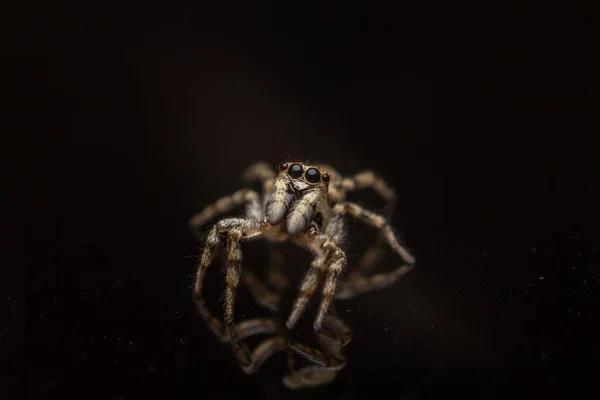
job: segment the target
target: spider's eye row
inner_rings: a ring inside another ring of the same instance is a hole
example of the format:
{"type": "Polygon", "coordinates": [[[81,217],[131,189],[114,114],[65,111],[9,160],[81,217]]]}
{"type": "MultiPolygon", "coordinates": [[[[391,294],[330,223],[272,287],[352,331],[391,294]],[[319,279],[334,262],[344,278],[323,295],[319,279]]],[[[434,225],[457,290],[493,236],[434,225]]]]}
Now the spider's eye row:
{"type": "Polygon", "coordinates": [[[279,165],[279,169],[282,171],[286,170],[288,167],[289,166],[288,163],[284,162],[283,162],[279,165]]]}
{"type": "Polygon", "coordinates": [[[288,173],[291,177],[296,179],[301,177],[304,171],[304,169],[302,165],[298,164],[294,164],[289,168],[288,173]]]}
{"type": "Polygon", "coordinates": [[[316,183],[320,181],[321,175],[319,171],[315,168],[310,168],[306,171],[305,175],[305,179],[310,183],[316,183]]]}
{"type": "Polygon", "coordinates": [[[321,177],[323,181],[323,182],[328,183],[330,180],[330,175],[326,173],[323,173],[321,177]]]}

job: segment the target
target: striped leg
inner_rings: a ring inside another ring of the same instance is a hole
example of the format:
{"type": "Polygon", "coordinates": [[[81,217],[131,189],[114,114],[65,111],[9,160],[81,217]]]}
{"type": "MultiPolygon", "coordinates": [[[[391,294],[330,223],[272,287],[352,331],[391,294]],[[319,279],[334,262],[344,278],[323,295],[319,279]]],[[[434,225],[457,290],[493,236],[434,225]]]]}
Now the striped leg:
{"type": "Polygon", "coordinates": [[[292,329],[305,310],[309,300],[318,286],[321,275],[326,271],[325,281],[324,283],[321,302],[313,324],[314,331],[321,331],[323,318],[326,314],[332,301],[336,291],[337,280],[343,269],[346,264],[346,255],[336,244],[333,238],[329,235],[321,233],[316,229],[312,228],[304,235],[304,239],[311,249],[316,255],[308,272],[301,283],[300,292],[292,308],[292,311],[286,323],[287,329],[292,329]]]}
{"type": "MultiPolygon", "coordinates": [[[[357,174],[350,178],[345,178],[339,183],[345,191],[353,191],[371,188],[383,199],[387,202],[382,212],[387,219],[391,216],[396,200],[396,196],[392,188],[380,177],[369,171],[365,171],[357,174]]],[[[386,241],[384,235],[379,235],[371,246],[364,254],[359,261],[356,270],[350,272],[350,274],[360,274],[364,275],[370,272],[373,267],[378,264],[383,254],[386,241]]]]}
{"type": "Polygon", "coordinates": [[[397,268],[389,272],[380,273],[364,277],[360,275],[350,275],[347,280],[341,282],[336,298],[342,299],[351,297],[356,294],[383,287],[390,285],[408,272],[414,267],[415,261],[414,257],[402,246],[391,228],[387,223],[384,217],[363,208],[355,203],[345,202],[337,204],[334,208],[334,214],[340,214],[349,215],[382,232],[387,242],[394,252],[400,256],[404,263],[397,268]]]}
{"type": "Polygon", "coordinates": [[[207,237],[205,248],[200,259],[193,293],[200,314],[204,318],[215,335],[220,338],[228,337],[232,348],[242,366],[247,366],[252,362],[247,346],[239,339],[233,319],[236,291],[240,280],[242,256],[240,241],[261,235],[270,227],[268,223],[251,219],[229,218],[219,221],[212,229],[207,237]],[[225,312],[224,325],[212,315],[203,298],[202,288],[206,271],[212,260],[216,249],[220,242],[219,234],[227,234],[227,261],[225,302],[224,306],[225,312]]]}
{"type": "Polygon", "coordinates": [[[242,181],[248,184],[252,183],[256,181],[261,181],[263,182],[274,178],[276,174],[273,170],[267,163],[263,162],[258,162],[251,165],[247,168],[242,175],[242,181]]]}
{"type": "Polygon", "coordinates": [[[201,230],[204,225],[215,217],[247,203],[249,208],[260,208],[259,195],[255,191],[248,189],[242,189],[229,196],[224,197],[212,204],[206,207],[199,213],[194,215],[189,221],[189,225],[196,236],[201,240],[203,238],[201,230]]]}
{"type": "Polygon", "coordinates": [[[339,184],[345,192],[371,188],[381,197],[388,202],[393,202],[396,196],[393,190],[382,178],[369,171],[365,171],[357,174],[352,177],[342,179],[339,184]]]}

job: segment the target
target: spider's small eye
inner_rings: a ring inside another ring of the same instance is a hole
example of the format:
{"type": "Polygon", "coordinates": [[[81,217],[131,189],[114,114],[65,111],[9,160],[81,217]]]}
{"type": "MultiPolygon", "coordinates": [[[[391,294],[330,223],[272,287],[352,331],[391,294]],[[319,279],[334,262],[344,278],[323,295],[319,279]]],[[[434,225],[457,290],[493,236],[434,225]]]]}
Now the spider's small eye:
{"type": "Polygon", "coordinates": [[[323,182],[328,183],[330,180],[330,175],[326,173],[323,173],[321,177],[323,182]]]}
{"type": "Polygon", "coordinates": [[[287,164],[289,163],[283,162],[280,164],[279,165],[279,169],[282,170],[282,171],[287,169],[289,165],[287,164]]]}
{"type": "Polygon", "coordinates": [[[303,166],[299,164],[294,164],[289,168],[288,173],[292,178],[296,178],[296,179],[301,177],[303,173],[303,166]]]}
{"type": "Polygon", "coordinates": [[[309,168],[305,174],[305,180],[311,183],[318,183],[321,177],[320,172],[315,168],[309,168]]]}

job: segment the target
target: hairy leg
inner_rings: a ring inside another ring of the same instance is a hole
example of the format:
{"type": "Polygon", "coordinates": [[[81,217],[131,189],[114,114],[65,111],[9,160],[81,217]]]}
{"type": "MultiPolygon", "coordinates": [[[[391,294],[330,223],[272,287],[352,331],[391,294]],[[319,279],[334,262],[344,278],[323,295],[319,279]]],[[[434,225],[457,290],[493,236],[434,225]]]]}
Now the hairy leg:
{"type": "Polygon", "coordinates": [[[329,309],[330,304],[335,294],[336,288],[337,280],[343,269],[346,264],[346,256],[343,250],[339,248],[331,236],[320,232],[316,228],[312,227],[306,234],[305,232],[303,239],[315,255],[315,258],[311,264],[311,267],[301,283],[299,294],[292,308],[292,311],[286,323],[287,329],[292,329],[295,325],[302,314],[303,314],[310,299],[319,285],[319,280],[323,272],[326,271],[321,302],[313,324],[314,331],[320,331],[322,327],[322,321],[329,309]]]}
{"type": "Polygon", "coordinates": [[[395,194],[393,190],[382,178],[370,171],[363,171],[351,177],[343,178],[338,184],[346,192],[371,188],[381,197],[388,202],[393,202],[395,199],[395,194]]]}
{"type": "Polygon", "coordinates": [[[231,210],[244,204],[252,205],[253,208],[260,207],[259,201],[260,197],[255,191],[248,189],[242,189],[229,196],[224,197],[212,204],[204,208],[201,212],[194,215],[189,221],[189,225],[196,236],[201,240],[203,236],[201,230],[206,223],[219,215],[231,210]]]}
{"type": "Polygon", "coordinates": [[[292,307],[292,310],[286,324],[287,329],[292,329],[296,324],[300,317],[304,312],[309,301],[319,284],[320,277],[325,270],[331,246],[336,247],[335,244],[329,244],[331,241],[328,236],[319,232],[316,228],[311,228],[304,238],[315,255],[314,259],[311,263],[311,267],[304,277],[300,286],[299,294],[292,307]],[[329,246],[324,246],[326,242],[329,246]]]}
{"type": "Polygon", "coordinates": [[[233,315],[236,290],[239,283],[242,257],[240,244],[242,240],[260,236],[270,227],[268,223],[251,219],[229,218],[220,221],[212,228],[207,238],[205,248],[200,258],[193,294],[200,314],[206,320],[209,327],[219,338],[228,337],[235,355],[242,365],[248,365],[251,361],[247,346],[239,339],[236,328],[233,323],[233,315]],[[224,325],[212,315],[203,298],[203,283],[206,271],[212,260],[216,249],[220,242],[220,234],[227,234],[227,267],[226,278],[227,284],[224,307],[225,311],[224,325]]]}
{"type": "Polygon", "coordinates": [[[242,181],[247,184],[252,183],[256,181],[266,181],[275,177],[275,173],[271,167],[267,163],[263,162],[258,162],[251,165],[247,168],[242,175],[242,181]]]}
{"type": "Polygon", "coordinates": [[[402,246],[391,228],[384,217],[363,208],[355,203],[344,202],[337,204],[334,208],[334,214],[349,215],[363,222],[372,227],[381,231],[388,244],[396,254],[398,254],[404,262],[397,268],[389,272],[380,273],[369,276],[363,276],[356,274],[351,274],[348,279],[340,283],[340,287],[335,297],[341,299],[351,297],[356,294],[387,286],[394,282],[411,270],[414,267],[415,261],[414,257],[402,246]]]}

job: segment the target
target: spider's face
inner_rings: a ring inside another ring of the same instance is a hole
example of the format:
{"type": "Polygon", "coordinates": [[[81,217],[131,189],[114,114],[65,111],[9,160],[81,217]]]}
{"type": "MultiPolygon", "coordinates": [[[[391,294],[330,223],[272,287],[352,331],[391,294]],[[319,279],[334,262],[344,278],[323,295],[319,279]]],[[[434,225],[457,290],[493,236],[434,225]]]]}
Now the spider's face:
{"type": "Polygon", "coordinates": [[[266,200],[266,216],[271,224],[275,224],[286,218],[286,229],[289,234],[295,234],[306,228],[316,214],[322,199],[326,202],[330,175],[316,167],[297,162],[284,162],[279,165],[279,172],[273,183],[271,191],[266,200]]]}
{"type": "Polygon", "coordinates": [[[284,162],[279,165],[279,177],[286,179],[289,185],[297,192],[302,192],[308,189],[313,188],[322,189],[326,190],[330,180],[330,175],[326,172],[324,172],[313,166],[309,166],[299,162],[293,163],[284,162]]]}

